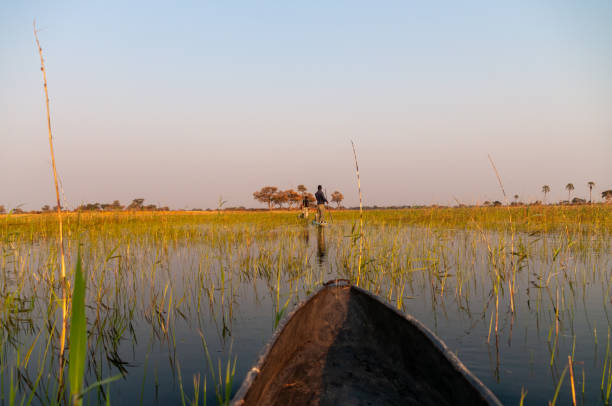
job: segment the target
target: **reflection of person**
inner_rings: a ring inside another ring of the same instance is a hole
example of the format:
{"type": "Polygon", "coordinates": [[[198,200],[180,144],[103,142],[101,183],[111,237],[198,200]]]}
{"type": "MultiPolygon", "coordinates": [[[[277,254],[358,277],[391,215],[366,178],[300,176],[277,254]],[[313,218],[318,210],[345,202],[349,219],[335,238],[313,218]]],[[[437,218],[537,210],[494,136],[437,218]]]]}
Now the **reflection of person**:
{"type": "Polygon", "coordinates": [[[304,227],[302,233],[302,234],[306,247],[309,247],[310,235],[310,231],[308,225],[308,223],[304,223],[304,227]]]}
{"type": "Polygon", "coordinates": [[[303,196],[302,205],[302,216],[303,218],[307,218],[309,214],[309,208],[308,210],[309,202],[308,197],[305,193],[303,196]]]}
{"type": "Polygon", "coordinates": [[[325,240],[324,227],[318,227],[317,240],[317,253],[319,265],[323,265],[326,261],[326,258],[327,252],[325,240]]]}
{"type": "Polygon", "coordinates": [[[320,224],[324,221],[325,207],[325,203],[328,203],[324,193],[323,194],[322,186],[318,185],[317,191],[315,195],[317,202],[317,220],[320,224]]]}

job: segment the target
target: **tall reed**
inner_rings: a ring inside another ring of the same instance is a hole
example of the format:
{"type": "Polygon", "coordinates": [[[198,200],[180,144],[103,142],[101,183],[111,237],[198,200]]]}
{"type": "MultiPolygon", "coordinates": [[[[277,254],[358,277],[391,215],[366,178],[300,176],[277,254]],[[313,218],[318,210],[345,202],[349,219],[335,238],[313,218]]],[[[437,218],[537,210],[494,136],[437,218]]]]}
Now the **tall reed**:
{"type": "Polygon", "coordinates": [[[363,231],[363,223],[364,225],[363,216],[363,209],[362,194],[360,184],[360,178],[359,169],[356,151],[355,144],[351,139],[352,150],[353,150],[357,181],[359,196],[359,215],[360,213],[359,222],[359,245],[358,268],[358,273],[356,283],[357,286],[359,286],[361,277],[361,273],[363,250],[363,240],[364,236],[363,231]]]}
{"type": "Polygon", "coordinates": [[[46,71],[42,50],[38,36],[38,31],[36,27],[36,23],[34,20],[33,27],[35,39],[40,58],[45,97],[46,115],[51,159],[55,190],[56,194],[57,214],[59,227],[58,232],[60,252],[61,255],[60,282],[62,293],[61,303],[62,313],[62,322],[60,340],[59,375],[58,375],[61,390],[63,379],[64,355],[67,323],[67,293],[65,263],[65,257],[63,239],[63,227],[61,206],[57,172],[54,153],[51,120],[48,91],[46,71]]]}

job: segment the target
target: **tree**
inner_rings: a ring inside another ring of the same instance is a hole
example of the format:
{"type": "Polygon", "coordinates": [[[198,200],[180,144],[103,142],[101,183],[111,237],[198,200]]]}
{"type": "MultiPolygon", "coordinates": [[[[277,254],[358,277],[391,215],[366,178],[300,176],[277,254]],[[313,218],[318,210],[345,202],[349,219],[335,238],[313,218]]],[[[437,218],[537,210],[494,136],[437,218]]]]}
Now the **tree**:
{"type": "Polygon", "coordinates": [[[608,203],[611,203],[612,201],[612,190],[606,190],[601,193],[602,198],[608,203]]]}
{"type": "Polygon", "coordinates": [[[519,195],[517,194],[514,195],[515,203],[516,204],[518,204],[519,195]]]}
{"type": "Polygon", "coordinates": [[[278,190],[278,188],[273,186],[265,186],[259,191],[253,193],[253,195],[254,199],[268,205],[268,208],[271,209],[272,207],[272,197],[278,190]]]}
{"type": "Polygon", "coordinates": [[[302,184],[301,184],[297,186],[297,191],[302,194],[304,194],[307,190],[307,188],[302,184]]]}
{"type": "Polygon", "coordinates": [[[547,195],[550,191],[550,186],[548,185],[543,185],[542,187],[542,191],[544,195],[544,202],[546,202],[546,197],[547,195]]]}
{"type": "Polygon", "coordinates": [[[45,205],[41,207],[41,212],[46,213],[50,212],[51,210],[50,206],[49,205],[45,205]]]}
{"type": "MultiPolygon", "coordinates": [[[[217,206],[217,210],[218,214],[220,214],[223,207],[227,202],[227,201],[223,199],[222,195],[220,195],[218,201],[217,206]]],[[[195,211],[202,211],[200,210],[192,210],[195,211]]]]}
{"type": "Polygon", "coordinates": [[[331,195],[331,201],[337,204],[338,209],[339,208],[340,204],[344,198],[341,192],[337,191],[334,191],[331,195]]]}
{"type": "Polygon", "coordinates": [[[112,204],[109,207],[110,209],[115,210],[123,210],[124,208],[124,206],[120,204],[119,200],[114,200],[112,204]]]}
{"type": "Polygon", "coordinates": [[[290,208],[295,204],[297,208],[302,198],[301,194],[292,189],[290,189],[285,192],[287,195],[289,203],[290,208]]]}
{"type": "Polygon", "coordinates": [[[79,211],[97,211],[101,209],[102,205],[101,204],[96,202],[97,203],[85,203],[78,206],[77,206],[76,210],[79,211]]]}
{"type": "Polygon", "coordinates": [[[4,214],[6,213],[6,209],[4,205],[0,205],[0,214],[4,214]]]}
{"type": "Polygon", "coordinates": [[[281,208],[283,204],[288,202],[289,200],[288,195],[286,191],[278,191],[272,195],[271,198],[271,202],[281,208]]]}
{"type": "Polygon", "coordinates": [[[574,185],[572,183],[568,183],[565,187],[565,188],[568,192],[568,202],[572,201],[571,200],[571,193],[574,189],[574,185]]]}
{"type": "Polygon", "coordinates": [[[145,199],[143,198],[135,198],[137,199],[133,199],[132,203],[129,204],[127,208],[129,210],[142,210],[143,208],[143,203],[145,199]]]}
{"type": "Polygon", "coordinates": [[[592,190],[595,185],[595,182],[591,181],[590,180],[587,184],[589,188],[589,203],[592,203],[592,190]]]}

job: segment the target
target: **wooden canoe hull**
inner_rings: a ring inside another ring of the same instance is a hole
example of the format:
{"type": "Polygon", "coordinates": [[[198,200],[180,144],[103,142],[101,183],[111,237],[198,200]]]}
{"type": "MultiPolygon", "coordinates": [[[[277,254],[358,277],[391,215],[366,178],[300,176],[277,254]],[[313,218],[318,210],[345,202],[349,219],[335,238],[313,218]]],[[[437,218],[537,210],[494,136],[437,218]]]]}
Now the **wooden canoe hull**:
{"type": "Polygon", "coordinates": [[[235,406],[258,405],[502,405],[489,389],[481,383],[435,335],[417,320],[394,309],[363,289],[345,285],[325,286],[299,306],[277,331],[258,363],[250,372],[232,402],[235,406]]]}

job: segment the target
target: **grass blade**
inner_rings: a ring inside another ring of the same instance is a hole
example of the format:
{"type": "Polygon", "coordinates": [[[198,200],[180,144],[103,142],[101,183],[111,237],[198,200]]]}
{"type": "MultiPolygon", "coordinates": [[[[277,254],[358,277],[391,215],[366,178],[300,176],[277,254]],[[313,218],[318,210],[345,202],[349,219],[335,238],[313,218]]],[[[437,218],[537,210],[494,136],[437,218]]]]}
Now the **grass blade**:
{"type": "Polygon", "coordinates": [[[85,303],[86,281],[83,274],[80,252],[78,254],[74,280],[72,299],[72,310],[70,330],[69,367],[69,377],[72,405],[81,405],[82,401],[81,394],[85,369],[85,364],[87,353],[87,322],[85,312],[85,303]]]}

